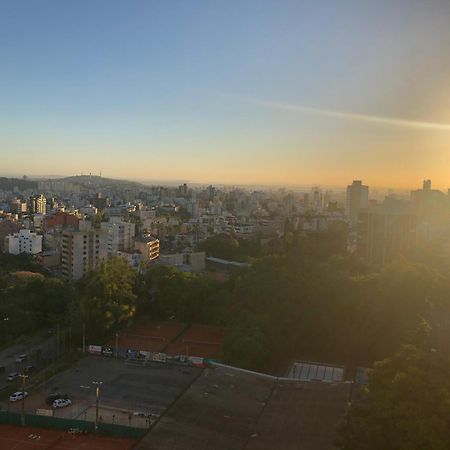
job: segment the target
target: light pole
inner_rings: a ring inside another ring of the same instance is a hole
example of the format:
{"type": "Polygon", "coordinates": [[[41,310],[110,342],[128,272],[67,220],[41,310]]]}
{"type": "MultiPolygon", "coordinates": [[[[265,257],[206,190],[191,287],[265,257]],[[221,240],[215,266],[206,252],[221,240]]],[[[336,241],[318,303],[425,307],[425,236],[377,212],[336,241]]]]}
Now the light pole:
{"type": "Polygon", "coordinates": [[[115,357],[117,360],[118,356],[118,343],[119,335],[120,334],[116,333],[115,338],[116,338],[115,341],[115,357]]]}
{"type": "Polygon", "coordinates": [[[96,405],[95,424],[95,429],[97,432],[98,428],[98,424],[99,406],[100,386],[101,386],[103,382],[99,381],[95,381],[91,382],[95,385],[96,385],[96,405]]]}
{"type": "Polygon", "coordinates": [[[29,377],[28,376],[24,374],[23,374],[18,375],[22,378],[22,395],[21,414],[21,425],[24,426],[25,426],[25,379],[29,377]]]}
{"type": "Polygon", "coordinates": [[[83,333],[82,338],[83,354],[84,354],[86,350],[86,329],[85,322],[83,322],[83,333]]]}
{"type": "Polygon", "coordinates": [[[8,326],[9,317],[4,317],[3,319],[4,323],[4,327],[5,341],[7,340],[8,336],[8,329],[7,324],[8,326]]]}
{"type": "Polygon", "coordinates": [[[59,359],[60,353],[60,326],[61,325],[57,324],[57,339],[56,344],[57,346],[56,359],[59,359]]]}

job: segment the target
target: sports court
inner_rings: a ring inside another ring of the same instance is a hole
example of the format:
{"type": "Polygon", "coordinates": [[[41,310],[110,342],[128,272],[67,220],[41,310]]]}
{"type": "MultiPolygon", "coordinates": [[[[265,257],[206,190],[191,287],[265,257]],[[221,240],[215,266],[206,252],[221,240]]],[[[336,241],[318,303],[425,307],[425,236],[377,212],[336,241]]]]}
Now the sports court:
{"type": "MultiPolygon", "coordinates": [[[[118,334],[118,347],[122,349],[131,349],[141,351],[160,352],[185,329],[186,325],[181,323],[173,322],[160,322],[142,321],[134,324],[118,334]]],[[[109,344],[114,347],[115,343],[116,342],[109,344]]]]}
{"type": "Polygon", "coordinates": [[[0,448],[3,450],[41,450],[45,449],[62,450],[130,450],[136,442],[130,439],[105,437],[92,435],[76,435],[65,432],[39,428],[29,427],[22,427],[2,424],[0,427],[0,448]]]}
{"type": "Polygon", "coordinates": [[[215,358],[219,357],[221,348],[226,332],[225,328],[217,326],[193,324],[188,329],[166,348],[165,352],[170,355],[180,355],[195,356],[207,358],[215,358]]]}

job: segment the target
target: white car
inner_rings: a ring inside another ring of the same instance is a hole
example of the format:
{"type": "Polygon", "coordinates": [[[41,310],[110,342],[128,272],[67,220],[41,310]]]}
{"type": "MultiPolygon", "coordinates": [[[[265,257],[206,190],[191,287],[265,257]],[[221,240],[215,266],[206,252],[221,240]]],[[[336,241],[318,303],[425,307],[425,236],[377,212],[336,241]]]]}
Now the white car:
{"type": "Polygon", "coordinates": [[[16,358],[16,363],[21,363],[25,361],[26,361],[27,357],[27,355],[26,354],[22,354],[17,357],[16,358]]]}
{"type": "Polygon", "coordinates": [[[9,399],[11,402],[15,402],[27,397],[28,396],[28,392],[25,392],[20,391],[16,392],[9,397],[9,399]]]}
{"type": "Polygon", "coordinates": [[[62,399],[62,398],[54,401],[52,405],[54,409],[55,408],[60,408],[68,406],[72,404],[71,400],[69,399],[62,399]]]}

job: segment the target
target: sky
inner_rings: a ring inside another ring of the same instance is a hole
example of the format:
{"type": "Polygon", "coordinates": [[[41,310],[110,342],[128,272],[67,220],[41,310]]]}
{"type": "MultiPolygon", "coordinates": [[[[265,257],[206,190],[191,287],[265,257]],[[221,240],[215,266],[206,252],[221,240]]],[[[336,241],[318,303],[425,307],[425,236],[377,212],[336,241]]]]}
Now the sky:
{"type": "Polygon", "coordinates": [[[432,178],[435,188],[450,188],[450,2],[446,0],[309,1],[271,0],[76,0],[0,0],[0,175],[68,175],[92,173],[127,179],[251,184],[324,185],[346,185],[357,178],[372,186],[407,188],[420,186],[423,179],[432,178]]]}

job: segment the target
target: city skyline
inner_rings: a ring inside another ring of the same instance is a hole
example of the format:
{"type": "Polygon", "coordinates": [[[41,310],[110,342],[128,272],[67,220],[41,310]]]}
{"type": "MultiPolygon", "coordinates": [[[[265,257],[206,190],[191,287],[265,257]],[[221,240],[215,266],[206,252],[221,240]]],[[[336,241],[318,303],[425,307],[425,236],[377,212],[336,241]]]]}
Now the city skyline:
{"type": "MultiPolygon", "coordinates": [[[[333,189],[344,192],[348,184],[354,181],[361,181],[367,184],[365,178],[361,177],[348,180],[342,184],[335,185],[323,183],[264,183],[228,183],[214,180],[198,181],[193,181],[186,179],[146,179],[126,177],[115,177],[104,174],[101,171],[97,173],[92,172],[63,175],[38,174],[34,175],[15,173],[4,173],[0,172],[0,177],[16,179],[21,179],[24,177],[31,180],[41,181],[48,180],[55,180],[74,177],[83,177],[89,176],[120,181],[126,181],[139,183],[148,186],[162,186],[177,187],[181,184],[186,184],[192,187],[204,187],[211,185],[252,189],[274,189],[283,188],[301,191],[317,188],[324,189],[333,189]]],[[[407,195],[413,190],[420,188],[425,181],[431,180],[433,189],[447,192],[450,188],[446,185],[437,185],[432,178],[425,177],[413,185],[404,187],[395,186],[395,180],[389,185],[384,186],[370,185],[371,191],[378,194],[393,192],[394,193],[398,192],[407,195]]]]}
{"type": "Polygon", "coordinates": [[[146,180],[183,180],[198,183],[278,185],[346,185],[350,180],[363,178],[369,186],[411,189],[430,177],[438,188],[446,190],[450,172],[450,93],[447,82],[450,48],[450,5],[436,1],[429,8],[416,1],[378,2],[293,2],[291,1],[218,5],[207,2],[176,5],[141,2],[128,3],[99,1],[87,7],[45,1],[35,5],[5,4],[2,25],[6,45],[0,46],[4,69],[0,75],[3,87],[0,117],[1,172],[5,174],[56,175],[65,176],[97,170],[110,177],[146,180]]]}

